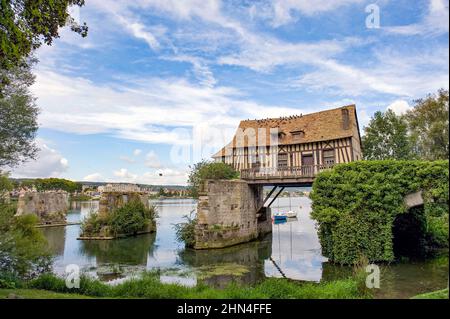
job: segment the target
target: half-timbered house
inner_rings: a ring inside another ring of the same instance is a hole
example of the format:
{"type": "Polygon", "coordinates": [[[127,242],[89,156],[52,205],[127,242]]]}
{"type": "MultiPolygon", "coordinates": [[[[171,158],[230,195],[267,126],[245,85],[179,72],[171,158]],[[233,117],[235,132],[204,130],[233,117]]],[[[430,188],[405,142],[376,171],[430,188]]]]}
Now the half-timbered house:
{"type": "Polygon", "coordinates": [[[245,120],[241,122],[232,141],[213,156],[214,159],[231,165],[240,172],[242,178],[250,177],[248,174],[265,176],[273,174],[294,174],[308,176],[313,176],[318,172],[335,164],[354,161],[362,158],[361,142],[357,114],[355,105],[349,105],[339,108],[303,115],[255,120],[245,120]]]}

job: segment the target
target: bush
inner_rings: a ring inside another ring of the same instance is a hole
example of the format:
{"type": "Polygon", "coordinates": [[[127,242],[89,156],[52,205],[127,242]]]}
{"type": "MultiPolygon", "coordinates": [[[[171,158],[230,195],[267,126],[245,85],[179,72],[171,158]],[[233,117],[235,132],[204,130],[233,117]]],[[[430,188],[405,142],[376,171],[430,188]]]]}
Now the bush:
{"type": "Polygon", "coordinates": [[[424,238],[434,238],[434,245],[448,243],[448,218],[448,161],[427,162],[423,161],[360,161],[346,164],[340,164],[330,170],[325,171],[319,174],[314,182],[311,195],[313,212],[312,217],[319,223],[319,236],[322,246],[323,255],[333,261],[344,264],[354,264],[362,254],[371,261],[391,261],[395,259],[393,247],[393,228],[394,222],[399,215],[407,212],[404,202],[405,195],[422,190],[425,203],[422,211],[424,226],[424,238]]]}
{"type": "Polygon", "coordinates": [[[109,225],[110,225],[112,231],[115,235],[120,234],[133,234],[143,230],[148,226],[150,222],[153,222],[155,215],[155,211],[154,207],[146,208],[144,204],[141,201],[135,200],[127,203],[121,207],[114,210],[110,217],[109,225]]]}
{"type": "Polygon", "coordinates": [[[38,276],[43,273],[50,271],[52,261],[51,254],[44,236],[39,230],[35,228],[38,221],[37,215],[26,215],[18,217],[14,216],[16,210],[15,205],[4,204],[0,204],[0,287],[16,286],[22,280],[27,280],[38,276]]]}
{"type": "Polygon", "coordinates": [[[156,209],[152,206],[148,209],[140,200],[133,200],[116,209],[112,213],[105,215],[100,215],[96,213],[91,213],[83,222],[81,228],[82,232],[82,236],[115,236],[125,234],[134,234],[140,231],[144,231],[148,226],[155,223],[155,219],[157,216],[156,209]]]}
{"type": "Polygon", "coordinates": [[[220,162],[201,161],[193,166],[189,175],[188,181],[190,188],[191,194],[194,198],[198,198],[198,193],[202,184],[203,184],[205,180],[211,179],[216,180],[224,179],[227,180],[239,178],[239,172],[237,171],[231,166],[227,164],[220,162]]]}
{"type": "Polygon", "coordinates": [[[189,215],[190,216],[186,215],[184,217],[187,221],[184,223],[179,223],[174,225],[177,240],[185,243],[186,247],[194,247],[196,242],[195,237],[195,226],[197,223],[197,219],[193,217],[192,216],[193,212],[189,215]]]}
{"type": "Polygon", "coordinates": [[[96,212],[91,212],[88,216],[88,217],[84,219],[81,225],[81,233],[85,236],[98,236],[104,226],[108,225],[109,222],[108,219],[101,218],[96,212]]]}

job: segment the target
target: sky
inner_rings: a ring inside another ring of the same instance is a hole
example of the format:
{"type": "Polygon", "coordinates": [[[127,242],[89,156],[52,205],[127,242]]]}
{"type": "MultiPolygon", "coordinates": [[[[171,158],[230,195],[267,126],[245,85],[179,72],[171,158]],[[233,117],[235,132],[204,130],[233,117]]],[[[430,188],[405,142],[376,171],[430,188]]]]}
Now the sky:
{"type": "Polygon", "coordinates": [[[375,111],[384,111],[389,108],[400,114],[411,108],[415,100],[449,86],[449,0],[425,0],[421,1],[393,0],[368,1],[358,0],[263,0],[259,1],[239,0],[86,0],[86,7],[70,9],[76,20],[88,23],[89,29],[88,38],[82,38],[64,27],[52,46],[43,46],[35,53],[40,62],[35,68],[36,82],[31,88],[40,109],[37,142],[40,149],[39,158],[13,169],[12,178],[58,177],[81,181],[124,182],[160,185],[185,185],[189,166],[203,159],[208,159],[232,138],[240,120],[304,114],[356,103],[361,132],[375,111]]]}

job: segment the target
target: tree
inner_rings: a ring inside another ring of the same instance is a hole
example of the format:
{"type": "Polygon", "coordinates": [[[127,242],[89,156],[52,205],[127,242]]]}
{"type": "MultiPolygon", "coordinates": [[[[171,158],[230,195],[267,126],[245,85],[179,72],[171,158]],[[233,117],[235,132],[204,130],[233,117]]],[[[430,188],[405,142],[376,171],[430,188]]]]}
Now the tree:
{"type": "Polygon", "coordinates": [[[195,198],[197,198],[199,189],[205,180],[209,179],[213,179],[217,180],[222,179],[234,179],[239,177],[239,173],[234,168],[227,164],[220,162],[212,162],[204,160],[191,167],[191,171],[189,175],[188,181],[190,188],[191,195],[195,198]]]}
{"type": "Polygon", "coordinates": [[[31,67],[37,60],[29,58],[28,63],[23,64],[7,72],[8,76],[11,80],[4,90],[2,96],[0,96],[0,167],[13,167],[29,159],[34,159],[38,150],[34,143],[34,139],[38,128],[37,120],[38,110],[34,98],[29,91],[29,87],[34,81],[34,77],[31,73],[31,67]]]}
{"type": "MultiPolygon", "coordinates": [[[[59,28],[67,25],[70,26],[71,30],[79,34],[84,38],[87,34],[88,28],[85,23],[80,26],[68,12],[68,8],[72,6],[77,6],[81,7],[85,4],[85,0],[0,0],[0,70],[9,70],[14,68],[21,64],[32,52],[43,44],[51,45],[54,39],[59,37],[59,28]]],[[[3,90],[3,87],[8,84],[10,80],[6,72],[2,72],[0,82],[0,94],[3,90]]]]}
{"type": "Polygon", "coordinates": [[[81,191],[82,187],[82,184],[72,181],[64,179],[56,178],[47,178],[41,179],[39,178],[33,181],[35,186],[38,191],[55,190],[63,190],[67,192],[72,193],[77,191],[81,191]]]}
{"type": "Polygon", "coordinates": [[[9,179],[7,174],[3,174],[0,170],[0,196],[4,191],[8,191],[12,190],[13,186],[12,182],[9,179]]]}
{"type": "Polygon", "coordinates": [[[48,244],[42,232],[35,227],[38,219],[36,215],[27,215],[18,217],[14,216],[16,212],[16,207],[11,204],[0,204],[0,288],[14,288],[15,283],[25,280],[31,279],[41,274],[51,270],[52,257],[48,247],[48,244]]]}
{"type": "Polygon", "coordinates": [[[408,135],[408,124],[402,116],[397,116],[393,111],[388,109],[385,113],[379,111],[375,113],[368,126],[364,128],[365,134],[362,139],[364,158],[370,160],[399,159],[409,159],[413,156],[410,138],[408,135]]]}
{"type": "Polygon", "coordinates": [[[430,160],[449,159],[449,91],[442,89],[435,94],[430,94],[424,99],[417,100],[413,109],[407,112],[406,116],[413,141],[417,152],[422,159],[430,160]]]}

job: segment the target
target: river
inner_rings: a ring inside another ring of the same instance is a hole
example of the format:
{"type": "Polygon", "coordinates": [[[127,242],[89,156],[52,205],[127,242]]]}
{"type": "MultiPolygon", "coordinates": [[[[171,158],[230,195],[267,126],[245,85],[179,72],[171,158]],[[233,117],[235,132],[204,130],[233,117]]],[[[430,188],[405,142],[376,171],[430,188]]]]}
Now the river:
{"type": "MultiPolygon", "coordinates": [[[[157,229],[156,233],[109,241],[80,241],[76,239],[80,232],[80,226],[52,227],[42,229],[55,256],[53,266],[55,273],[63,275],[67,265],[76,264],[83,271],[104,281],[114,284],[133,276],[138,276],[142,271],[159,269],[161,273],[161,281],[193,285],[200,282],[219,288],[233,281],[246,285],[253,284],[267,277],[283,277],[275,265],[276,263],[287,277],[295,280],[319,282],[343,278],[351,273],[351,268],[331,264],[322,256],[315,223],[310,217],[311,203],[307,197],[284,197],[276,201],[272,206],[272,210],[279,211],[293,210],[298,213],[297,219],[281,224],[273,225],[273,233],[260,240],[223,249],[198,251],[184,248],[184,245],[176,240],[173,224],[185,221],[183,217],[196,209],[196,201],[187,199],[167,199],[152,202],[158,209],[157,229]]],[[[448,253],[435,258],[419,261],[410,261],[381,265],[381,283],[375,294],[376,298],[408,298],[420,293],[446,288],[448,283],[448,253]]],[[[72,202],[72,207],[67,218],[69,222],[79,222],[91,212],[98,210],[98,201],[72,202]]]]}

